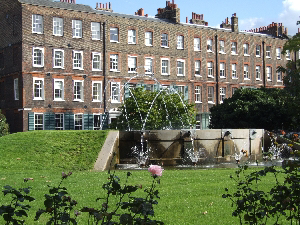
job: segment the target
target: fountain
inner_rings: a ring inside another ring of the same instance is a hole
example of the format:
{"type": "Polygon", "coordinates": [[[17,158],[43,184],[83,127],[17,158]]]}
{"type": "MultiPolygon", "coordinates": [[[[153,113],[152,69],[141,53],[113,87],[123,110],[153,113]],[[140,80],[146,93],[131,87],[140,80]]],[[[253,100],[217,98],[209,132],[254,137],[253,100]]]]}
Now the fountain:
{"type": "MultiPolygon", "coordinates": [[[[151,115],[151,110],[154,105],[156,100],[162,92],[169,94],[174,93],[179,96],[184,110],[187,110],[186,106],[182,97],[174,87],[170,86],[167,88],[163,87],[152,75],[135,75],[129,81],[119,88],[120,93],[134,80],[135,82],[137,78],[146,78],[152,80],[157,87],[160,87],[153,101],[148,103],[149,107],[148,111],[142,114],[137,100],[133,94],[131,88],[126,89],[128,94],[133,97],[142,126],[140,130],[134,130],[130,125],[129,117],[126,113],[124,121],[127,121],[128,126],[126,131],[119,131],[119,156],[118,163],[127,165],[131,168],[135,167],[140,168],[149,164],[158,164],[166,166],[192,165],[195,167],[206,165],[226,164],[235,164],[247,160],[255,160],[261,157],[261,150],[263,147],[264,131],[261,129],[225,129],[203,130],[188,129],[174,130],[170,119],[170,114],[166,106],[165,99],[163,99],[163,104],[162,109],[166,115],[166,121],[168,121],[162,130],[147,130],[146,125],[151,115]]],[[[121,102],[125,102],[125,96],[124,94],[121,102]]],[[[179,118],[182,115],[178,113],[179,118]]],[[[125,112],[127,113],[125,104],[125,112]]],[[[181,127],[183,128],[183,122],[181,127]]]]}

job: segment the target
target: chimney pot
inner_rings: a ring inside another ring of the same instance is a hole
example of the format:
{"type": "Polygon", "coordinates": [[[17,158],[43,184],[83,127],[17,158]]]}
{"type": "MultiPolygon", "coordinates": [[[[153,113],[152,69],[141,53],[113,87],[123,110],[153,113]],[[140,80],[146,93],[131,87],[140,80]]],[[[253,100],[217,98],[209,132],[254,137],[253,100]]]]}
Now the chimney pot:
{"type": "Polygon", "coordinates": [[[205,26],[208,26],[208,22],[205,22],[205,26]]]}
{"type": "Polygon", "coordinates": [[[300,28],[298,28],[298,33],[300,33],[300,28]]]}
{"type": "Polygon", "coordinates": [[[188,17],[186,17],[186,23],[188,23],[188,17]]]}
{"type": "Polygon", "coordinates": [[[148,14],[146,14],[145,17],[148,17],[148,14]]]}
{"type": "Polygon", "coordinates": [[[111,2],[109,2],[109,9],[111,9],[111,2]]]}
{"type": "Polygon", "coordinates": [[[174,5],[174,0],[172,0],[172,4],[174,5]]]}

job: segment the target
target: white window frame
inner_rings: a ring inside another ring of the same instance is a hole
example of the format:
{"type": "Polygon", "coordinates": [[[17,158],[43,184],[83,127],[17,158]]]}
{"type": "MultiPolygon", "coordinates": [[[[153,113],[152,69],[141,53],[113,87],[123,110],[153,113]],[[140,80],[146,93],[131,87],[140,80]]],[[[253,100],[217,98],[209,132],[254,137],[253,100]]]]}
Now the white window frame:
{"type": "Polygon", "coordinates": [[[55,130],[64,130],[64,113],[55,113],[55,130]],[[59,120],[59,123],[63,126],[57,126],[57,120],[59,120]],[[56,117],[59,116],[59,118],[56,117]]]}
{"type": "Polygon", "coordinates": [[[92,40],[100,40],[101,36],[101,24],[98,22],[91,22],[91,28],[92,40]]]}
{"type": "Polygon", "coordinates": [[[220,49],[219,53],[223,54],[227,54],[225,52],[225,41],[224,40],[220,40],[219,43],[220,49]]]}
{"type": "Polygon", "coordinates": [[[132,29],[128,30],[128,44],[136,44],[136,30],[135,29],[132,29]]]}
{"type": "Polygon", "coordinates": [[[185,86],[183,85],[178,85],[180,86],[176,86],[177,92],[178,94],[183,96],[184,94],[185,86]]]}
{"type": "Polygon", "coordinates": [[[281,47],[277,47],[279,48],[276,48],[276,57],[277,59],[281,59],[281,47]]]}
{"type": "Polygon", "coordinates": [[[75,38],[82,38],[82,21],[80,20],[72,20],[72,37],[75,38]]]}
{"type": "Polygon", "coordinates": [[[153,46],[153,32],[149,31],[146,31],[145,34],[145,45],[148,46],[153,46]]]}
{"type": "Polygon", "coordinates": [[[213,63],[214,62],[211,61],[207,62],[207,65],[208,77],[213,78],[214,78],[213,63]]]}
{"type": "Polygon", "coordinates": [[[137,57],[135,56],[128,56],[128,73],[137,73],[137,57]]]}
{"type": "Polygon", "coordinates": [[[290,50],[286,50],[286,60],[291,60],[290,55],[290,50]]]}
{"type": "Polygon", "coordinates": [[[208,99],[208,103],[213,104],[214,104],[214,87],[212,86],[208,86],[207,88],[207,92],[208,96],[207,94],[208,98],[206,99],[208,99]]]}
{"type": "Polygon", "coordinates": [[[84,130],[84,118],[82,113],[77,113],[79,114],[74,114],[74,130],[84,130]],[[77,127],[80,128],[82,129],[76,129],[77,127]]]}
{"type": "Polygon", "coordinates": [[[170,59],[168,58],[161,58],[161,75],[170,75],[170,59]]]}
{"type": "Polygon", "coordinates": [[[110,54],[110,71],[119,71],[119,55],[117,54],[110,54]]]}
{"type": "Polygon", "coordinates": [[[101,71],[102,69],[102,60],[101,53],[97,52],[92,52],[92,71],[101,71]]]}
{"type": "Polygon", "coordinates": [[[44,78],[33,77],[33,100],[44,100],[44,78]],[[36,97],[36,93],[38,93],[37,95],[36,97]]]}
{"type": "Polygon", "coordinates": [[[201,41],[199,37],[195,37],[194,40],[194,51],[201,51],[201,41]]]}
{"type": "Polygon", "coordinates": [[[119,41],[119,28],[115,27],[110,27],[110,42],[114,42],[118,43],[119,41]]]}
{"type": "Polygon", "coordinates": [[[282,82],[282,71],[277,71],[277,82],[282,82]]]}
{"type": "Polygon", "coordinates": [[[256,65],[256,80],[261,80],[261,66],[260,65],[256,65]]]}
{"type": "Polygon", "coordinates": [[[177,76],[185,76],[185,60],[181,59],[177,59],[176,65],[177,69],[177,76]]]}
{"type": "Polygon", "coordinates": [[[53,68],[59,68],[64,69],[64,50],[60,49],[53,49],[53,68]],[[61,58],[56,58],[56,56],[59,56],[55,53],[60,52],[61,54],[61,58]],[[60,64],[62,65],[59,65],[61,66],[57,65],[57,61],[58,63],[60,59],[60,64]]]}
{"type": "Polygon", "coordinates": [[[234,93],[238,88],[236,87],[232,87],[232,95],[233,97],[234,93]]]}
{"type": "Polygon", "coordinates": [[[271,58],[271,46],[266,46],[266,58],[271,58]]]}
{"type": "Polygon", "coordinates": [[[213,51],[212,47],[213,43],[213,40],[211,39],[207,39],[207,52],[212,52],[213,51]]]}
{"type": "Polygon", "coordinates": [[[182,35],[178,35],[177,38],[177,49],[184,49],[184,36],[182,35]]]}
{"type": "Polygon", "coordinates": [[[237,42],[231,42],[231,54],[233,55],[237,55],[237,42]]]}
{"type": "Polygon", "coordinates": [[[166,33],[162,33],[161,36],[161,47],[165,48],[169,48],[168,34],[166,33]]]}
{"type": "Polygon", "coordinates": [[[53,35],[56,36],[63,36],[63,18],[57,17],[53,17],[53,35]]]}
{"type": "Polygon", "coordinates": [[[245,80],[249,80],[250,79],[249,76],[249,65],[248,64],[244,64],[243,66],[244,68],[243,72],[244,70],[244,78],[245,80]]]}
{"type": "Polygon", "coordinates": [[[111,103],[119,103],[120,101],[120,91],[121,87],[120,86],[120,82],[111,82],[111,103]]]}
{"type": "Polygon", "coordinates": [[[201,61],[199,60],[195,60],[195,76],[201,76],[201,61]]]}
{"type": "Polygon", "coordinates": [[[258,45],[257,43],[256,47],[256,51],[255,49],[256,55],[256,57],[261,57],[261,45],[258,45]]]}
{"type": "Polygon", "coordinates": [[[231,68],[232,72],[231,70],[232,78],[233,79],[238,79],[237,72],[237,65],[238,64],[234,63],[232,65],[231,63],[231,68]]]}
{"type": "Polygon", "coordinates": [[[92,101],[95,102],[102,102],[102,81],[92,81],[92,101]]]}
{"type": "Polygon", "coordinates": [[[54,79],[53,82],[53,100],[56,101],[64,101],[64,79],[54,79]],[[55,84],[58,82],[62,83],[61,84],[61,88],[57,88],[59,87],[55,84]],[[57,98],[56,95],[56,91],[57,89],[59,94],[60,92],[60,94],[57,98]]]}
{"type": "Polygon", "coordinates": [[[244,56],[249,56],[250,55],[249,52],[249,44],[247,43],[245,43],[243,44],[244,56]]]}
{"type": "Polygon", "coordinates": [[[44,130],[44,114],[42,113],[34,113],[34,130],[44,130]],[[38,119],[37,120],[37,116],[42,116],[42,123],[37,123],[38,119]],[[37,126],[41,126],[42,129],[37,129],[37,126]]]}
{"type": "Polygon", "coordinates": [[[32,33],[41,34],[43,34],[43,17],[42,15],[34,14],[32,16],[32,33]]]}
{"type": "Polygon", "coordinates": [[[145,70],[145,74],[152,74],[154,73],[153,68],[153,58],[149,57],[146,57],[145,60],[145,68],[144,66],[145,70]]]}
{"type": "Polygon", "coordinates": [[[102,127],[101,114],[93,114],[93,130],[101,130],[102,127]],[[99,126],[95,126],[95,117],[98,117],[99,119],[99,126]]]}
{"type": "Polygon", "coordinates": [[[195,88],[195,103],[202,103],[202,86],[198,85],[196,85],[195,88]]]}
{"type": "Polygon", "coordinates": [[[272,67],[268,66],[266,68],[267,81],[272,81],[272,67]]]}
{"type": "Polygon", "coordinates": [[[73,101],[77,101],[82,102],[84,101],[84,81],[82,80],[73,80],[73,101]]]}
{"type": "Polygon", "coordinates": [[[226,64],[224,62],[220,62],[220,78],[226,78],[226,64]]]}
{"type": "Polygon", "coordinates": [[[14,81],[14,100],[19,100],[19,85],[18,78],[15,78],[14,81]]]}
{"type": "Polygon", "coordinates": [[[220,103],[224,103],[223,102],[226,97],[226,87],[220,87],[220,103]]]}
{"type": "Polygon", "coordinates": [[[33,47],[32,52],[32,63],[33,67],[44,67],[44,48],[37,47],[33,47]],[[36,55],[36,51],[38,51],[40,54],[40,56],[36,55]],[[39,61],[40,61],[40,64],[36,63],[39,61]],[[39,57],[40,59],[40,60],[38,59],[39,57]]]}
{"type": "Polygon", "coordinates": [[[79,51],[73,50],[73,69],[83,70],[83,51],[79,51]],[[77,57],[80,56],[80,58],[77,57]]]}

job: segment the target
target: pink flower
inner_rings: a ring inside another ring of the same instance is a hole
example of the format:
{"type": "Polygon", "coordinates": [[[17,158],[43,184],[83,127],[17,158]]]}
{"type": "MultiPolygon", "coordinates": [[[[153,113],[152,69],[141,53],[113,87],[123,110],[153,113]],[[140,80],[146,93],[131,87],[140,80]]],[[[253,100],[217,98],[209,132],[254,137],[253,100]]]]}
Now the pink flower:
{"type": "Polygon", "coordinates": [[[150,168],[149,166],[148,170],[152,175],[152,176],[156,175],[157,176],[162,176],[162,172],[163,170],[161,166],[155,165],[150,165],[150,168]]]}

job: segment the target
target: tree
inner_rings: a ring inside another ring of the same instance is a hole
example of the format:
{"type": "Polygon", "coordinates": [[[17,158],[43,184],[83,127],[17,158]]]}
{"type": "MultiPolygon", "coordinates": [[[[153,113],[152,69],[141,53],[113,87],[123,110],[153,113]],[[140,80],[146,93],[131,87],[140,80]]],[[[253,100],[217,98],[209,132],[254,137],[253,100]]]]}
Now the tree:
{"type": "Polygon", "coordinates": [[[193,104],[189,104],[188,101],[184,101],[182,96],[180,96],[176,93],[171,93],[167,90],[163,90],[154,92],[148,91],[141,88],[131,89],[131,97],[127,98],[119,108],[121,115],[112,123],[111,127],[123,130],[149,130],[172,129],[176,129],[189,128],[195,125],[195,109],[193,104]]]}
{"type": "Polygon", "coordinates": [[[1,109],[0,112],[0,137],[4,136],[9,134],[9,126],[6,121],[6,117],[1,113],[1,109]]]}
{"type": "MultiPolygon", "coordinates": [[[[286,91],[290,93],[291,95],[296,97],[300,97],[300,59],[296,60],[296,61],[292,60],[287,63],[286,67],[280,67],[277,69],[285,74],[285,75],[283,79],[286,91]]],[[[283,48],[282,54],[293,53],[298,53],[300,49],[300,33],[298,33],[286,42],[283,48]]]]}
{"type": "Polygon", "coordinates": [[[273,89],[260,88],[262,89],[238,89],[231,98],[225,99],[223,103],[215,106],[210,109],[211,115],[210,128],[218,129],[223,128],[257,128],[270,130],[279,129],[290,127],[293,125],[293,117],[291,116],[292,112],[289,97],[284,90],[272,88],[273,89]]]}

